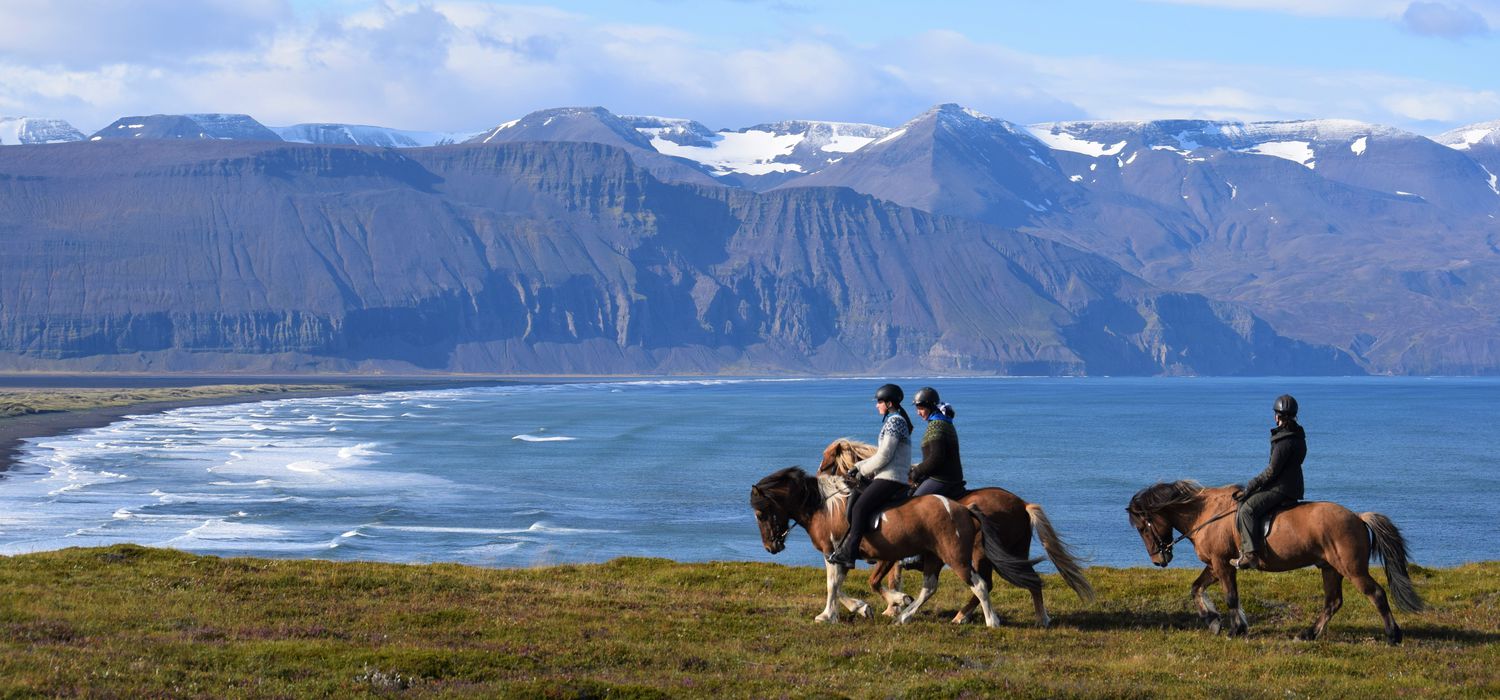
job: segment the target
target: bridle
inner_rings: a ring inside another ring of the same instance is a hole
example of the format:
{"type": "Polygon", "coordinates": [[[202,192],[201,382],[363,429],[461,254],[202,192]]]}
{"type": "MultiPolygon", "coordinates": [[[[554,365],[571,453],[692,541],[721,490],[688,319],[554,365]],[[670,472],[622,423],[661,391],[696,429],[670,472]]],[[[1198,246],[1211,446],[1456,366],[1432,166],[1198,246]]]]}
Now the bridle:
{"type": "Polygon", "coordinates": [[[785,518],[785,526],[778,530],[773,517],[771,527],[771,542],[774,549],[779,550],[783,549],[792,528],[797,525],[797,521],[786,509],[780,499],[770,497],[765,489],[758,484],[751,487],[774,508],[774,515],[785,518]]]}
{"type": "MultiPolygon", "coordinates": [[[[1235,513],[1238,509],[1236,507],[1215,516],[1195,527],[1190,531],[1184,532],[1176,538],[1169,541],[1171,529],[1166,537],[1159,536],[1153,527],[1151,533],[1156,550],[1148,553],[1153,557],[1172,553],[1174,546],[1184,540],[1191,540],[1192,536],[1200,531],[1209,524],[1235,513]]],[[[1149,521],[1145,520],[1146,513],[1134,511],[1130,511],[1131,515],[1149,525],[1149,521]]],[[[1142,527],[1137,530],[1142,531],[1146,527],[1142,527]]]]}

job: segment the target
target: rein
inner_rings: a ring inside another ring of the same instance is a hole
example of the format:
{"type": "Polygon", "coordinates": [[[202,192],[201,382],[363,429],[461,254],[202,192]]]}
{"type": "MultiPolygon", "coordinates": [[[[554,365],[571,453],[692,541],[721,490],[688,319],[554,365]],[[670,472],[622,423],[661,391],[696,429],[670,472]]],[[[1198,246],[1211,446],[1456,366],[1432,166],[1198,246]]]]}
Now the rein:
{"type": "Polygon", "coordinates": [[[1208,525],[1214,522],[1237,512],[1238,506],[1215,516],[1206,521],[1189,531],[1184,533],[1175,539],[1163,545],[1158,541],[1158,553],[1164,553],[1172,551],[1173,547],[1185,539],[1190,540],[1192,536],[1208,525]]]}

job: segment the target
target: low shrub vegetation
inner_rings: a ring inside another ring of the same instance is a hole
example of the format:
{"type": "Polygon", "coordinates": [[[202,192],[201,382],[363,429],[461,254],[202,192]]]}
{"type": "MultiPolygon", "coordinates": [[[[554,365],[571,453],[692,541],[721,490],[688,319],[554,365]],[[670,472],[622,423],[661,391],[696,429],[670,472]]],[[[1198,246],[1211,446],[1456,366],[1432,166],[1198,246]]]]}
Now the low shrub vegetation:
{"type": "MultiPolygon", "coordinates": [[[[883,617],[825,625],[811,620],[822,606],[822,569],[741,562],[687,563],[629,557],[600,564],[523,569],[218,558],[127,545],[0,557],[0,696],[234,697],[459,696],[574,698],[740,697],[1203,697],[1213,695],[1256,697],[1494,697],[1500,693],[1500,561],[1412,572],[1430,610],[1397,616],[1407,635],[1401,648],[1383,644],[1380,621],[1368,601],[1347,586],[1345,606],[1317,643],[1292,639],[1319,611],[1322,587],[1316,572],[1242,575],[1241,591],[1252,626],[1249,639],[1216,638],[1200,627],[1187,594],[1196,570],[1089,569],[1100,599],[1086,606],[1049,574],[1047,592],[1054,628],[1035,629],[1027,593],[1002,585],[993,596],[1006,624],[998,629],[947,623],[967,592],[945,571],[940,592],[910,625],[896,627],[883,617]]],[[[848,590],[863,593],[863,567],[848,590]]]]}

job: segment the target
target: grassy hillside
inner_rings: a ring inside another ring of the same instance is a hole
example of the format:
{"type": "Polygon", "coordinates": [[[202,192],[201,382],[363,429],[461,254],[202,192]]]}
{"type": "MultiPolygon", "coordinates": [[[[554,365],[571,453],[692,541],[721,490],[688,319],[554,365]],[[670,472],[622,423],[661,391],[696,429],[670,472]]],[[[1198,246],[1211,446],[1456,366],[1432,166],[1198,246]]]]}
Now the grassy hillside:
{"type": "Polygon", "coordinates": [[[152,402],[171,402],[250,397],[267,400],[279,398],[278,394],[299,394],[313,392],[347,390],[348,386],[329,384],[286,385],[270,384],[212,385],[181,387],[135,388],[56,388],[34,389],[0,389],[0,418],[13,416],[129,405],[152,402]]]}
{"type": "Polygon", "coordinates": [[[1303,643],[1290,638],[1316,615],[1322,595],[1315,571],[1241,577],[1252,628],[1249,640],[1214,637],[1199,629],[1186,594],[1195,570],[1090,569],[1101,597],[1085,607],[1050,574],[1047,591],[1055,625],[1050,631],[1032,628],[1029,598],[1016,588],[1001,588],[994,597],[1007,624],[998,630],[946,623],[964,592],[946,571],[939,595],[913,624],[895,628],[884,617],[829,626],[812,622],[822,602],[822,569],[750,563],[681,564],[658,559],[620,559],[603,564],[508,570],[465,567],[214,558],[129,546],[0,557],[0,696],[378,696],[634,697],[725,696],[737,697],[1170,696],[1496,696],[1500,689],[1500,562],[1413,572],[1429,612],[1397,615],[1408,637],[1399,649],[1381,643],[1379,621],[1369,603],[1347,586],[1346,603],[1321,642],[1303,643]]]}

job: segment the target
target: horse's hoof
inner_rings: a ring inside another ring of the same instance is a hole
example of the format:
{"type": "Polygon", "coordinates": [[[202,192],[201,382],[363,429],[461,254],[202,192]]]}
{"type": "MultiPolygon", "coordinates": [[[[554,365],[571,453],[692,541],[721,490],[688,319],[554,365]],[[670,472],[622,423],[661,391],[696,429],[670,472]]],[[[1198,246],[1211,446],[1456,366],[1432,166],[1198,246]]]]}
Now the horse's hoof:
{"type": "Polygon", "coordinates": [[[857,609],[856,613],[860,618],[869,619],[873,618],[874,614],[872,608],[868,604],[857,609]]]}
{"type": "Polygon", "coordinates": [[[1001,626],[1002,621],[1000,617],[997,615],[986,620],[986,626],[989,628],[997,628],[1001,626]]]}
{"type": "Polygon", "coordinates": [[[1043,629],[1050,629],[1052,622],[1050,616],[1046,616],[1039,620],[1038,621],[1038,628],[1043,629]]]}
{"type": "Polygon", "coordinates": [[[1314,641],[1317,635],[1315,631],[1311,629],[1305,630],[1295,635],[1294,639],[1301,641],[1314,641]]]}
{"type": "Polygon", "coordinates": [[[971,621],[972,617],[972,613],[967,614],[960,612],[955,614],[954,618],[951,620],[955,624],[965,624],[971,621]]]}
{"type": "Polygon", "coordinates": [[[838,618],[825,613],[817,615],[814,619],[816,622],[825,623],[838,623],[838,618]]]}
{"type": "Polygon", "coordinates": [[[1222,630],[1222,623],[1220,619],[1214,618],[1207,623],[1208,630],[1214,635],[1218,635],[1222,630]]]}

